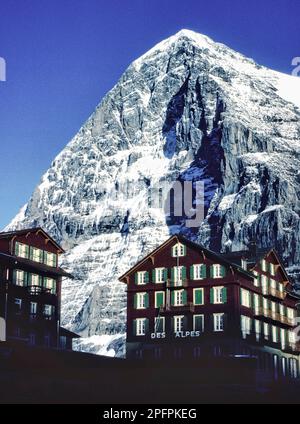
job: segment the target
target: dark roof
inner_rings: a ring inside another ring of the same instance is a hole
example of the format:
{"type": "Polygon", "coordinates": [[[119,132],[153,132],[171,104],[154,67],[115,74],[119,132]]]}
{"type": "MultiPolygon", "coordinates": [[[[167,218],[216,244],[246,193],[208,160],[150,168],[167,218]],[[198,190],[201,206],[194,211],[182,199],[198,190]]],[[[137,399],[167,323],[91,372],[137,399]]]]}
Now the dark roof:
{"type": "Polygon", "coordinates": [[[244,269],[236,263],[230,261],[223,255],[210,250],[201,245],[191,241],[181,235],[177,234],[172,236],[162,244],[147,255],[143,259],[139,261],[129,270],[120,277],[118,281],[121,281],[129,274],[134,271],[134,269],[140,265],[150,257],[155,254],[163,247],[169,243],[174,239],[176,239],[181,242],[197,250],[205,253],[206,255],[215,257],[222,264],[233,267],[236,271],[252,279],[255,276],[250,272],[244,269]]]}
{"type": "Polygon", "coordinates": [[[66,272],[66,271],[59,267],[51,267],[47,265],[36,262],[34,262],[28,259],[18,257],[0,252],[0,262],[4,260],[13,263],[14,265],[18,265],[18,264],[28,267],[26,268],[30,268],[34,271],[39,271],[47,273],[52,275],[59,276],[63,276],[71,279],[75,278],[70,274],[66,272]]]}
{"type": "Polygon", "coordinates": [[[62,327],[61,326],[59,330],[60,336],[66,336],[72,338],[79,338],[82,337],[77,334],[73,332],[62,327]]]}
{"type": "Polygon", "coordinates": [[[42,232],[46,238],[48,238],[57,248],[59,250],[63,253],[65,253],[64,249],[47,233],[40,227],[35,227],[37,228],[32,228],[20,230],[4,232],[0,232],[0,239],[9,238],[11,238],[15,236],[20,236],[29,233],[33,233],[42,232]]]}
{"type": "Polygon", "coordinates": [[[223,255],[226,259],[237,264],[241,264],[241,262],[244,258],[250,264],[255,264],[257,263],[265,257],[272,249],[271,246],[270,248],[260,249],[256,249],[255,251],[251,250],[236,251],[225,253],[223,255]]]}

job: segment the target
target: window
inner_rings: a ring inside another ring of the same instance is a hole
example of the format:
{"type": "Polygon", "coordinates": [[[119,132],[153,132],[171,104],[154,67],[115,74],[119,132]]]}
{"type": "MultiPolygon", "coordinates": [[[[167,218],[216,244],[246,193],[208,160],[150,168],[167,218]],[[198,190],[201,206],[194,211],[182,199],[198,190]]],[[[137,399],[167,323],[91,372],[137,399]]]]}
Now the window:
{"type": "Polygon", "coordinates": [[[215,314],[213,315],[214,329],[215,332],[220,332],[224,331],[224,314],[222,313],[220,314],[215,314]]]}
{"type": "Polygon", "coordinates": [[[242,289],[241,290],[241,305],[245,307],[250,308],[251,306],[251,294],[248,290],[242,289]]]}
{"type": "Polygon", "coordinates": [[[181,257],[186,255],[186,247],[182,244],[181,243],[177,243],[177,244],[173,246],[172,251],[172,256],[175,257],[181,257]]]}
{"type": "Polygon", "coordinates": [[[270,279],[270,286],[272,290],[276,290],[276,285],[277,287],[276,281],[274,279],[270,279]]]}
{"type": "Polygon", "coordinates": [[[56,294],[56,280],[51,278],[45,278],[44,280],[44,284],[45,288],[51,292],[51,294],[56,294]]]}
{"type": "Polygon", "coordinates": [[[42,277],[36,274],[29,274],[29,276],[28,281],[30,286],[41,286],[42,284],[42,277]]]}
{"type": "Polygon", "coordinates": [[[157,308],[161,307],[165,305],[165,293],[161,291],[157,292],[155,292],[155,308],[157,308]]]}
{"type": "Polygon", "coordinates": [[[45,317],[51,317],[53,316],[55,311],[55,307],[52,305],[46,305],[48,304],[44,305],[43,312],[45,317]]]}
{"type": "Polygon", "coordinates": [[[156,268],[154,271],[154,282],[159,284],[160,283],[164,283],[167,279],[167,269],[163,268],[156,268]]]}
{"type": "Polygon", "coordinates": [[[248,263],[246,259],[242,259],[241,261],[241,265],[244,270],[247,270],[247,265],[248,263]]]}
{"type": "Polygon", "coordinates": [[[155,333],[161,333],[165,332],[165,317],[156,317],[155,320],[154,324],[155,326],[155,333]]]}
{"type": "Polygon", "coordinates": [[[253,298],[254,302],[254,309],[256,316],[259,312],[260,304],[260,300],[259,295],[255,294],[254,294],[253,298]]]}
{"type": "Polygon", "coordinates": [[[182,332],[184,328],[184,316],[175,316],[173,317],[174,323],[174,332],[182,332]]]}
{"type": "Polygon", "coordinates": [[[227,289],[222,286],[218,286],[220,287],[213,287],[210,292],[210,299],[212,304],[223,304],[227,302],[227,289]]]}
{"type": "Polygon", "coordinates": [[[262,290],[263,294],[269,294],[267,293],[268,291],[268,278],[264,275],[262,275],[261,278],[262,290]]]}
{"type": "Polygon", "coordinates": [[[271,307],[272,317],[276,319],[276,315],[277,307],[276,303],[271,301],[271,303],[270,301],[271,307]]]}
{"type": "Polygon", "coordinates": [[[267,270],[267,263],[265,259],[264,258],[261,262],[261,266],[263,271],[266,272],[267,270]]]}
{"type": "Polygon", "coordinates": [[[178,267],[173,267],[172,272],[173,276],[172,280],[174,281],[174,285],[176,286],[180,286],[185,278],[186,278],[186,268],[182,266],[176,266],[178,267]]]}
{"type": "Polygon", "coordinates": [[[260,338],[261,328],[261,322],[257,320],[255,320],[254,323],[255,331],[256,339],[258,342],[260,338]]]}
{"type": "Polygon", "coordinates": [[[54,267],[58,266],[57,265],[57,255],[54,253],[50,253],[52,252],[45,251],[44,254],[44,263],[49,266],[54,267]]]}
{"type": "Polygon", "coordinates": [[[268,323],[264,323],[263,326],[264,337],[267,341],[269,338],[269,325],[268,323]]]}
{"type": "Polygon", "coordinates": [[[204,264],[196,264],[191,266],[191,279],[196,280],[200,280],[206,278],[206,265],[204,264]]]}
{"type": "Polygon", "coordinates": [[[33,247],[31,247],[30,250],[30,259],[36,262],[43,263],[44,261],[44,254],[43,250],[33,247]]]}
{"type": "Polygon", "coordinates": [[[251,334],[251,318],[243,315],[241,317],[241,328],[243,336],[244,337],[251,334]]]}
{"type": "Polygon", "coordinates": [[[211,277],[214,278],[223,278],[225,275],[225,268],[219,264],[213,264],[211,268],[211,277]]]}
{"type": "Polygon", "coordinates": [[[30,305],[30,313],[34,315],[38,314],[37,313],[37,303],[35,302],[31,302],[30,305]]]}
{"type": "Polygon", "coordinates": [[[22,243],[16,242],[15,247],[15,255],[24,258],[29,258],[29,246],[27,245],[22,243]]]}
{"type": "Polygon", "coordinates": [[[294,318],[295,318],[294,314],[294,310],[291,308],[287,307],[287,316],[290,322],[294,322],[294,318]]]}
{"type": "Polygon", "coordinates": [[[29,336],[29,345],[31,346],[35,346],[36,344],[36,337],[35,333],[30,333],[29,336]]]}
{"type": "Polygon", "coordinates": [[[269,309],[269,303],[267,299],[263,298],[263,308],[265,313],[267,313],[269,309]]]}
{"type": "Polygon", "coordinates": [[[195,288],[193,291],[193,301],[194,305],[203,305],[204,303],[204,289],[202,288],[195,288]]]}
{"type": "Polygon", "coordinates": [[[139,318],[135,320],[136,330],[135,334],[137,335],[135,336],[144,336],[146,333],[146,324],[148,320],[145,318],[139,318]]]}
{"type": "Polygon", "coordinates": [[[284,329],[280,329],[280,334],[281,344],[281,348],[284,349],[285,349],[286,345],[286,331],[284,329]]]}
{"type": "Polygon", "coordinates": [[[172,293],[174,301],[173,304],[175,306],[182,306],[186,304],[186,291],[184,290],[176,290],[172,293]]]}
{"type": "Polygon", "coordinates": [[[27,273],[21,270],[15,270],[14,272],[13,281],[15,285],[20,286],[26,286],[27,284],[27,273]]]}
{"type": "Polygon", "coordinates": [[[15,298],[14,300],[15,310],[16,312],[20,312],[22,309],[22,299],[18,298],[15,298]]]}
{"type": "Polygon", "coordinates": [[[193,318],[193,329],[194,331],[198,331],[203,332],[204,330],[204,315],[194,315],[193,318]]]}
{"type": "Polygon", "coordinates": [[[149,281],[149,275],[147,271],[140,271],[135,274],[136,284],[141,285],[147,284],[149,281]]]}
{"type": "Polygon", "coordinates": [[[269,264],[270,266],[270,272],[272,276],[275,276],[276,272],[275,271],[275,265],[271,263],[269,264]]]}
{"type": "Polygon", "coordinates": [[[281,316],[285,316],[285,309],[284,305],[280,304],[280,308],[279,306],[280,310],[280,314],[281,316]]]}
{"type": "Polygon", "coordinates": [[[67,337],[65,336],[60,336],[60,348],[64,350],[67,348],[67,337]]]}
{"type": "Polygon", "coordinates": [[[135,308],[138,309],[144,309],[148,307],[149,305],[148,298],[149,300],[148,294],[146,293],[137,293],[135,296],[135,308]]]}
{"type": "Polygon", "coordinates": [[[255,287],[259,287],[259,275],[257,271],[254,271],[253,273],[255,277],[254,280],[254,285],[255,287]]]}
{"type": "Polygon", "coordinates": [[[273,326],[272,327],[272,341],[275,343],[279,342],[278,341],[278,334],[277,327],[273,326]]]}

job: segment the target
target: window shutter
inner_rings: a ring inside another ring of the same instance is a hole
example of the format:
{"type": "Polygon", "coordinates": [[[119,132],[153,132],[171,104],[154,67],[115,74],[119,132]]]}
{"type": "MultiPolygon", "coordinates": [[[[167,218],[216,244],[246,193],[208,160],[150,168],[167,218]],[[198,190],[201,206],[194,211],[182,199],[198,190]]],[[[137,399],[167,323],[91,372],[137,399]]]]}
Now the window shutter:
{"type": "Polygon", "coordinates": [[[147,317],[145,320],[145,334],[148,334],[149,332],[149,320],[147,317]]]}
{"type": "Polygon", "coordinates": [[[135,273],[135,283],[137,286],[138,282],[138,273],[135,273]]]}
{"type": "Polygon", "coordinates": [[[152,272],[152,283],[156,283],[156,269],[153,269],[152,272]]]}
{"type": "Polygon", "coordinates": [[[167,281],[168,277],[168,270],[166,267],[163,272],[164,277],[164,281],[167,281]]]}
{"type": "Polygon", "coordinates": [[[223,330],[226,331],[228,326],[228,318],[227,314],[224,314],[223,317],[223,330]]]}
{"type": "Polygon", "coordinates": [[[135,320],[133,320],[133,335],[136,336],[137,334],[137,321],[135,320]]]}
{"type": "Polygon", "coordinates": [[[42,288],[43,284],[43,277],[41,276],[39,276],[39,286],[41,286],[42,288]]]}
{"type": "Polygon", "coordinates": [[[145,281],[144,279],[145,283],[149,283],[149,272],[146,271],[145,274],[145,281]]]}
{"type": "Polygon", "coordinates": [[[174,268],[171,268],[171,287],[173,285],[174,281],[174,268]]]}
{"type": "Polygon", "coordinates": [[[174,257],[175,257],[175,247],[176,245],[172,247],[171,250],[171,256],[174,257]]]}
{"type": "Polygon", "coordinates": [[[137,299],[138,295],[136,293],[134,296],[134,309],[137,309],[137,299]]]}
{"type": "Polygon", "coordinates": [[[191,265],[190,268],[190,279],[194,280],[194,265],[191,265]]]}
{"type": "Polygon", "coordinates": [[[28,273],[28,285],[31,286],[32,282],[32,274],[28,273]]]}
{"type": "Polygon", "coordinates": [[[210,277],[213,278],[214,278],[215,273],[214,272],[214,267],[212,264],[210,267],[210,277]]]}
{"type": "Polygon", "coordinates": [[[171,305],[174,306],[175,302],[175,294],[173,290],[171,293],[171,305]]]}
{"type": "Polygon", "coordinates": [[[29,249],[29,259],[33,260],[33,249],[31,246],[29,249]]]}
{"type": "Polygon", "coordinates": [[[200,268],[200,274],[201,278],[205,279],[207,276],[206,265],[204,264],[202,264],[200,268]]]}
{"type": "Polygon", "coordinates": [[[202,305],[203,303],[203,290],[201,289],[196,289],[195,292],[195,304],[198,305],[202,305]]]}
{"type": "Polygon", "coordinates": [[[18,256],[19,254],[19,244],[17,241],[15,244],[15,255],[18,256]]]}
{"type": "Polygon", "coordinates": [[[187,246],[183,245],[183,255],[186,256],[186,247],[187,246]]]}
{"type": "Polygon", "coordinates": [[[226,302],[227,304],[227,289],[225,286],[222,290],[222,295],[224,305],[226,302]]]}
{"type": "Polygon", "coordinates": [[[214,304],[214,290],[212,287],[210,290],[210,303],[213,304],[214,304]]]}
{"type": "Polygon", "coordinates": [[[183,305],[186,305],[187,303],[187,292],[188,291],[184,290],[182,296],[183,301],[183,305]]]}
{"type": "Polygon", "coordinates": [[[145,295],[145,307],[148,308],[149,308],[149,295],[147,292],[145,295]]]}
{"type": "Polygon", "coordinates": [[[223,266],[221,266],[221,273],[222,277],[225,277],[226,275],[226,268],[223,266]]]}
{"type": "Polygon", "coordinates": [[[182,268],[182,279],[185,280],[186,278],[186,268],[184,265],[182,268]]]}
{"type": "Polygon", "coordinates": [[[13,270],[13,283],[16,284],[17,276],[17,271],[15,270],[13,270]]]}
{"type": "Polygon", "coordinates": [[[201,316],[195,316],[194,320],[195,326],[194,330],[197,331],[202,331],[203,327],[203,317],[201,316]]]}
{"type": "Polygon", "coordinates": [[[158,292],[154,295],[156,295],[156,307],[158,308],[162,306],[163,306],[164,300],[163,302],[164,298],[164,294],[160,292],[158,292]]]}

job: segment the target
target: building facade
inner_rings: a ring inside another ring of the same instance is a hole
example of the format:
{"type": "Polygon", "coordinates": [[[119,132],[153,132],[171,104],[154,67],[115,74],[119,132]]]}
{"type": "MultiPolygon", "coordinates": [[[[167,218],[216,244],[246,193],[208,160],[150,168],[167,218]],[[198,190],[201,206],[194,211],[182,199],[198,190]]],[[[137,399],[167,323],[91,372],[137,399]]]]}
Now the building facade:
{"type": "Polygon", "coordinates": [[[172,237],[138,263],[119,279],[127,285],[127,358],[176,359],[194,359],[212,357],[256,357],[259,368],[263,371],[270,372],[283,376],[297,377],[299,373],[299,347],[297,343],[295,330],[297,323],[297,299],[293,297],[289,280],[276,252],[272,249],[261,251],[253,248],[248,251],[227,255],[217,254],[178,235],[172,237]]]}
{"type": "Polygon", "coordinates": [[[18,231],[0,233],[0,335],[2,340],[14,345],[25,345],[51,348],[72,349],[72,340],[78,336],[60,326],[61,294],[62,279],[73,277],[58,266],[58,257],[64,251],[53,239],[40,228],[18,231]]]}

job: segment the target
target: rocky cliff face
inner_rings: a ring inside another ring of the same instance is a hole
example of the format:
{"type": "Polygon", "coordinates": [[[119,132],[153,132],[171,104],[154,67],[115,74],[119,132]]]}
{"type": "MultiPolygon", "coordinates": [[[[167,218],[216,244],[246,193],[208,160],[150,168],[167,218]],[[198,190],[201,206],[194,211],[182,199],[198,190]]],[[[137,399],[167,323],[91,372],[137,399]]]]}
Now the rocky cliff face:
{"type": "Polygon", "coordinates": [[[125,333],[126,299],[125,287],[118,281],[118,277],[144,255],[162,242],[171,234],[179,231],[210,248],[220,251],[242,249],[255,237],[261,246],[275,245],[294,276],[299,271],[300,255],[299,183],[300,179],[300,94],[300,79],[283,75],[260,66],[236,52],[199,34],[184,30],[159,44],[130,65],[114,88],[109,92],[74,138],[53,162],[27,204],[8,227],[15,228],[42,226],[68,250],[61,264],[75,275],[75,281],[65,281],[63,295],[64,324],[90,340],[84,340],[81,347],[102,353],[122,355],[122,341],[125,333]],[[187,229],[184,219],[167,219],[163,209],[150,207],[149,193],[166,183],[170,186],[177,181],[205,181],[205,219],[198,228],[187,229]]]}

